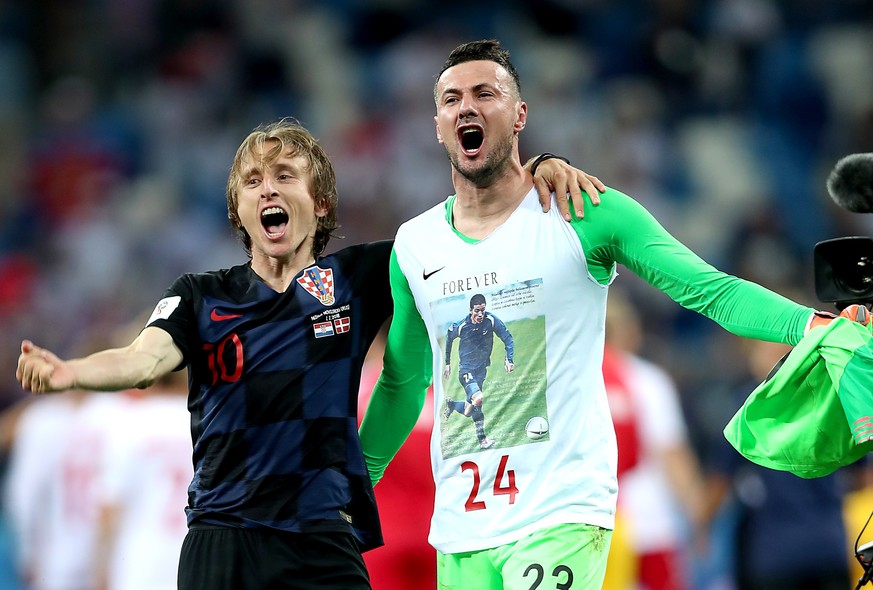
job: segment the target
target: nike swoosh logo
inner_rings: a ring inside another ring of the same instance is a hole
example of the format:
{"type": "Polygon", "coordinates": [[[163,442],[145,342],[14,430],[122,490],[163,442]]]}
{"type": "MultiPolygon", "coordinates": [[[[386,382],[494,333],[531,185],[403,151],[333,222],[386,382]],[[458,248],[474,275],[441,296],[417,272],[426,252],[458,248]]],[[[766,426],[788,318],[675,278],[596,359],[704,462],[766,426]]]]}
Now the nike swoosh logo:
{"type": "Polygon", "coordinates": [[[444,269],[446,267],[444,266],[440,268],[433,271],[429,273],[423,270],[423,278],[424,280],[428,280],[431,276],[444,269]]]}
{"type": "Polygon", "coordinates": [[[210,319],[213,321],[223,321],[237,318],[242,317],[241,314],[219,314],[217,310],[213,309],[210,315],[210,319]]]}

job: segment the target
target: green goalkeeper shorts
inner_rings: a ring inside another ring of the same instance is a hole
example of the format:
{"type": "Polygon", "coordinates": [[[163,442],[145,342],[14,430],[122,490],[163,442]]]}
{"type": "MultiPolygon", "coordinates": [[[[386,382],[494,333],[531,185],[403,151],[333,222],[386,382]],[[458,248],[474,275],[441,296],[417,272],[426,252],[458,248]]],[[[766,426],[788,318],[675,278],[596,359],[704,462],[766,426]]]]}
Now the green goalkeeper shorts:
{"type": "Polygon", "coordinates": [[[489,549],[464,553],[444,554],[437,552],[437,573],[439,590],[568,590],[600,590],[604,578],[612,531],[588,524],[563,524],[535,532],[515,542],[489,549]]]}

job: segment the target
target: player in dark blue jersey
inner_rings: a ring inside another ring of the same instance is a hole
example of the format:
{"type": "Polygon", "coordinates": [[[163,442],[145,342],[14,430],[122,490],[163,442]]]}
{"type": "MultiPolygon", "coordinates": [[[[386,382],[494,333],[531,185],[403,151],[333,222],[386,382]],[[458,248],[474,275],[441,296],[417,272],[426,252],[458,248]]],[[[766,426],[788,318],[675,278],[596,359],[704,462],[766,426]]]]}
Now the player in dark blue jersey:
{"type": "Polygon", "coordinates": [[[179,587],[183,589],[306,588],[363,589],[371,587],[361,553],[382,543],[374,496],[357,437],[357,397],[363,361],[372,341],[392,310],[387,273],[391,242],[352,246],[329,256],[321,256],[336,226],[336,176],[327,155],[307,130],[291,121],[282,121],[254,130],[238,148],[227,184],[228,215],[251,259],[250,263],[212,272],[182,275],[166,292],[143,330],[130,346],[64,362],[29,343],[23,344],[19,370],[26,388],[41,392],[71,388],[114,390],[147,385],[163,374],[188,367],[194,470],[187,509],[189,528],[180,559],[179,587]],[[35,381],[41,359],[51,369],[35,381]]]}
{"type": "Polygon", "coordinates": [[[486,436],[484,426],[484,415],[482,410],[484,383],[491,360],[494,339],[495,335],[502,340],[505,348],[504,368],[508,372],[514,371],[514,339],[502,320],[486,310],[486,298],[481,294],[476,294],[471,297],[469,305],[469,313],[461,322],[453,324],[448,328],[445,349],[445,359],[444,378],[449,378],[451,371],[451,356],[454,339],[459,339],[459,366],[458,379],[466,394],[466,401],[456,401],[450,398],[446,398],[446,407],[443,414],[447,421],[455,411],[472,418],[481,449],[491,448],[496,442],[486,436]]]}

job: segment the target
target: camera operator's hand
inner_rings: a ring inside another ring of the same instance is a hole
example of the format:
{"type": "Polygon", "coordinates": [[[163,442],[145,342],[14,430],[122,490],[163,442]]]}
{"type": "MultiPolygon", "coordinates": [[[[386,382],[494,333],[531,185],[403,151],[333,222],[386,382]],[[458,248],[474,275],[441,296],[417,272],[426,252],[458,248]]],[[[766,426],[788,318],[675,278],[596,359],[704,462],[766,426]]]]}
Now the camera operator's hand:
{"type": "Polygon", "coordinates": [[[867,326],[871,321],[871,313],[865,305],[861,304],[854,304],[848,306],[841,311],[838,317],[844,317],[867,326]]]}
{"type": "Polygon", "coordinates": [[[827,325],[832,321],[838,317],[843,317],[866,326],[870,324],[873,317],[867,307],[862,304],[852,304],[843,309],[838,316],[830,312],[816,311],[812,316],[807,326],[805,334],[815,327],[827,325]]]}

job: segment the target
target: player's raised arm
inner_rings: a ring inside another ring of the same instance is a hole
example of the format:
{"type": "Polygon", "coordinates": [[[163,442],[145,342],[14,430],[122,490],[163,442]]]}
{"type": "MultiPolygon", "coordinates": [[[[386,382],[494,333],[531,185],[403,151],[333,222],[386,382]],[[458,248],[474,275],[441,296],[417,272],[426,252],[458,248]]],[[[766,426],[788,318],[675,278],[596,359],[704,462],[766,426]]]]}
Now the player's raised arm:
{"type": "Polygon", "coordinates": [[[166,331],[153,327],[146,327],[128,347],[103,350],[86,357],[64,361],[49,350],[39,347],[29,340],[22,341],[16,376],[24,389],[36,393],[59,392],[75,388],[99,391],[114,391],[136,387],[141,388],[149,386],[154,380],[176,368],[182,362],[182,354],[166,331]]]}

